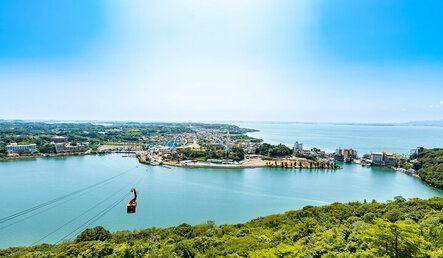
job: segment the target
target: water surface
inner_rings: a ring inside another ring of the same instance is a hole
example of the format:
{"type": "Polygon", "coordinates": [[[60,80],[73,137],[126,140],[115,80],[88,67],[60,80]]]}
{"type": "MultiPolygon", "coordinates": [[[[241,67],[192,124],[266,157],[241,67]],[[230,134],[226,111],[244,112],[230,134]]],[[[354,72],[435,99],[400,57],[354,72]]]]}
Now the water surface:
{"type": "Polygon", "coordinates": [[[283,143],[293,147],[295,140],[304,143],[304,147],[308,149],[315,147],[331,152],[339,147],[356,149],[361,154],[384,151],[405,154],[409,154],[411,149],[420,146],[427,148],[443,147],[443,127],[433,126],[403,126],[381,125],[356,125],[336,124],[296,123],[236,122],[235,124],[241,127],[251,128],[260,130],[259,132],[249,133],[249,135],[255,137],[263,139],[267,142],[274,144],[283,143]]]}
{"type": "MultiPolygon", "coordinates": [[[[126,215],[126,203],[131,197],[127,198],[98,221],[90,226],[101,225],[112,231],[128,229],[140,229],[154,226],[159,227],[173,226],[185,222],[192,224],[197,224],[212,220],[217,224],[246,222],[256,217],[298,209],[308,205],[322,205],[337,202],[373,200],[384,201],[396,196],[428,198],[434,196],[443,196],[442,192],[428,186],[419,180],[401,173],[381,168],[368,168],[357,165],[345,165],[343,170],[310,170],[265,168],[228,170],[201,168],[197,169],[152,167],[139,164],[136,159],[115,154],[98,156],[83,156],[63,158],[46,158],[22,161],[0,162],[0,194],[1,198],[0,213],[3,217],[81,188],[131,169],[128,173],[106,184],[61,205],[4,229],[0,229],[0,248],[21,245],[30,245],[48,233],[90,208],[95,207],[80,218],[44,240],[43,242],[55,242],[79,226],[134,187],[140,192],[136,214],[126,215]]],[[[0,228],[8,223],[2,223],[0,228]]]]}

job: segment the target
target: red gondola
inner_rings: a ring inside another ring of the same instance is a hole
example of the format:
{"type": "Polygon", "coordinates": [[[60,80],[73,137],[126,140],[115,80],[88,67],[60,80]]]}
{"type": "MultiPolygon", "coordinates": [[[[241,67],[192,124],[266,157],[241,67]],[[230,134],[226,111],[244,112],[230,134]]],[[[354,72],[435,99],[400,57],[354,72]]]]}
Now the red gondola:
{"type": "Polygon", "coordinates": [[[128,202],[127,207],[127,213],[135,213],[136,211],[137,201],[137,197],[138,193],[137,193],[135,188],[133,188],[132,187],[131,192],[134,192],[134,198],[128,202]]]}

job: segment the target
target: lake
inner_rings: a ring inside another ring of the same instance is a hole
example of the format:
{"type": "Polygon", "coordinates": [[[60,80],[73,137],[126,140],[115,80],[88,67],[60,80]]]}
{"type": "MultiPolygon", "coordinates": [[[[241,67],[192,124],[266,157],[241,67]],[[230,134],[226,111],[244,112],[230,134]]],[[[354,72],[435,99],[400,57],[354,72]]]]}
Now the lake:
{"type": "Polygon", "coordinates": [[[410,150],[419,146],[427,148],[443,147],[443,127],[433,126],[406,126],[384,125],[361,125],[331,124],[321,123],[317,124],[311,123],[242,122],[235,122],[234,124],[244,128],[250,128],[260,130],[259,132],[248,133],[250,136],[262,139],[269,143],[274,144],[283,143],[293,148],[295,140],[304,143],[304,147],[308,149],[315,147],[319,148],[328,152],[334,152],[337,147],[356,149],[360,155],[383,151],[404,154],[410,154],[410,150]]]}
{"type": "MultiPolygon", "coordinates": [[[[30,245],[71,220],[73,221],[40,242],[54,243],[86,222],[127,193],[134,187],[139,191],[137,214],[126,214],[126,203],[133,197],[129,194],[109,212],[89,226],[101,225],[112,231],[140,229],[154,226],[163,227],[178,225],[182,223],[197,224],[211,220],[218,224],[246,222],[254,218],[301,208],[307,205],[324,205],[334,202],[361,201],[385,201],[395,196],[429,198],[433,196],[443,196],[443,192],[428,186],[419,180],[401,173],[382,168],[370,168],[357,165],[343,165],[343,170],[310,170],[271,168],[237,169],[233,170],[198,168],[200,169],[151,167],[140,164],[135,158],[125,157],[119,154],[47,158],[18,161],[0,162],[0,194],[1,198],[0,213],[1,218],[74,191],[119,174],[127,172],[114,179],[93,188],[88,191],[65,199],[57,206],[51,205],[22,217],[0,224],[0,248],[22,245],[30,245]]],[[[314,136],[304,136],[299,133],[290,137],[283,134],[278,141],[283,142],[296,139],[309,139],[314,136]]],[[[409,138],[412,147],[402,144],[396,145],[399,151],[419,145],[415,133],[409,138]]],[[[274,135],[266,141],[276,141],[276,132],[271,130],[268,134],[262,129],[269,125],[262,125],[260,135],[274,135]]],[[[364,133],[359,132],[351,146],[357,148],[366,136],[360,137],[364,133]]],[[[311,144],[328,149],[331,144],[325,141],[322,146],[304,140],[306,145],[311,144]]],[[[388,148],[389,142],[380,144],[380,148],[388,148]]],[[[431,133],[423,129],[424,135],[431,133]]],[[[433,137],[439,136],[439,130],[433,137]]],[[[441,138],[434,141],[436,145],[441,138]]]]}

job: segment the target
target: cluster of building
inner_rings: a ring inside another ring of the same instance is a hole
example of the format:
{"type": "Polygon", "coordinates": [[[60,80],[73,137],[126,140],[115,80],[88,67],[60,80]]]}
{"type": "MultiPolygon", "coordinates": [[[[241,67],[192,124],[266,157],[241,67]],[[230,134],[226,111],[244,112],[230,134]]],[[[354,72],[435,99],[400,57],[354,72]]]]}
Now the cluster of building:
{"type": "Polygon", "coordinates": [[[231,145],[234,147],[238,147],[242,148],[245,152],[246,153],[255,153],[256,149],[260,146],[260,143],[259,142],[245,141],[237,141],[239,142],[235,142],[231,145]]]}
{"type": "Polygon", "coordinates": [[[227,147],[225,148],[239,147],[243,149],[246,153],[255,153],[255,150],[260,146],[260,142],[242,139],[242,140],[231,139],[228,131],[224,130],[212,129],[200,129],[194,133],[184,133],[175,135],[159,136],[155,136],[143,137],[143,139],[150,143],[146,146],[153,147],[158,149],[162,146],[169,148],[182,148],[201,149],[200,144],[216,147],[227,147]]]}
{"type": "MultiPolygon", "coordinates": [[[[309,154],[315,157],[334,160],[336,161],[349,163],[355,160],[363,165],[383,166],[394,167],[398,165],[400,159],[402,158],[399,154],[383,152],[374,152],[370,154],[366,154],[361,157],[358,156],[358,152],[354,149],[350,148],[337,148],[334,153],[326,153],[322,151],[315,148],[311,150],[303,150],[303,143],[296,141],[294,145],[294,153],[298,153],[309,154]]],[[[426,149],[422,147],[418,147],[411,150],[409,154],[420,154],[426,149]]],[[[409,170],[410,171],[403,171],[408,174],[413,174],[415,171],[409,170]]]]}
{"type": "Polygon", "coordinates": [[[223,130],[211,129],[201,129],[194,133],[185,133],[174,135],[156,136],[152,136],[144,137],[142,138],[152,146],[161,145],[173,145],[167,147],[175,147],[183,145],[187,145],[193,143],[202,143],[206,144],[210,146],[224,146],[226,143],[226,136],[227,132],[223,130]],[[171,142],[173,144],[167,144],[171,142]]]}
{"type": "MultiPolygon", "coordinates": [[[[56,137],[51,138],[51,144],[53,144],[57,153],[65,153],[84,152],[85,150],[85,144],[83,144],[71,145],[66,137],[58,136],[54,136],[56,137]]],[[[9,155],[31,154],[37,152],[37,145],[35,144],[22,144],[12,143],[8,145],[7,144],[6,149],[9,155]]]]}
{"type": "Polygon", "coordinates": [[[303,143],[296,141],[294,145],[294,153],[296,154],[298,153],[310,155],[318,159],[323,162],[328,163],[330,159],[330,155],[324,151],[320,150],[321,149],[314,148],[310,150],[304,150],[303,147],[303,143]]]}
{"type": "Polygon", "coordinates": [[[53,144],[57,153],[65,153],[84,152],[85,150],[85,145],[83,144],[71,145],[68,141],[67,137],[57,136],[56,136],[51,139],[51,144],[53,144]]]}

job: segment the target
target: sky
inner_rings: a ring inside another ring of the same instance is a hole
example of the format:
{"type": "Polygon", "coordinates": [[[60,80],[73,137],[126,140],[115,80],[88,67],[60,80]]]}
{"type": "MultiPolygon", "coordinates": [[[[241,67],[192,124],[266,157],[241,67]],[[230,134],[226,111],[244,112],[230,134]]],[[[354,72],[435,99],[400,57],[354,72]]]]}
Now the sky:
{"type": "Polygon", "coordinates": [[[272,0],[157,0],[94,0],[1,0],[0,8],[0,119],[140,121],[267,121],[383,123],[443,119],[443,18],[440,14],[443,7],[443,1],[377,0],[272,0]]]}

